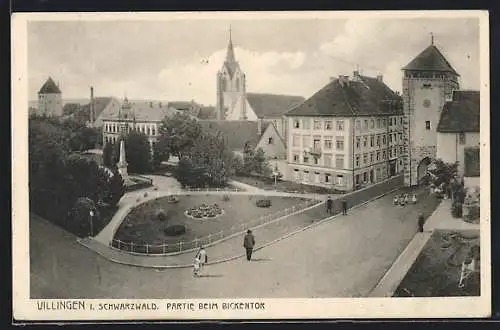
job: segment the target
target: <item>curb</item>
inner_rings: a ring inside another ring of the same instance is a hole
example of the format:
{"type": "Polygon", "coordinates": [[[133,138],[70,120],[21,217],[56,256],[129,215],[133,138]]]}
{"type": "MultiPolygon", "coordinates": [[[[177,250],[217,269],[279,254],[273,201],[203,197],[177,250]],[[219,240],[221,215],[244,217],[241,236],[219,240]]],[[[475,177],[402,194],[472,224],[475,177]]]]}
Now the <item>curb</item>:
{"type": "MultiPolygon", "coordinates": [[[[432,235],[434,229],[428,230],[421,233],[416,233],[402,252],[394,261],[386,272],[382,277],[377,283],[374,288],[371,289],[367,296],[371,297],[381,297],[378,295],[374,296],[373,293],[381,290],[379,289],[385,285],[384,281],[388,278],[401,267],[407,267],[407,269],[398,280],[386,286],[393,288],[388,291],[384,293],[383,297],[392,297],[394,293],[407,274],[411,267],[413,265],[425,246],[432,235]],[[409,253],[409,249],[413,241],[417,238],[419,234],[423,234],[425,233],[430,234],[425,240],[418,250],[413,252],[418,252],[409,265],[407,264],[398,265],[401,259],[400,259],[405,253],[409,253]]],[[[433,212],[427,219],[431,217],[437,212],[437,207],[433,212]]]]}
{"type": "MultiPolygon", "coordinates": [[[[125,262],[116,260],[113,258],[108,257],[99,251],[95,251],[81,242],[81,240],[77,240],[80,244],[100,255],[104,258],[119,264],[145,268],[160,269],[170,269],[191,268],[193,264],[175,265],[143,265],[125,262]]],[[[282,240],[295,235],[299,233],[317,226],[326,222],[332,220],[341,215],[340,213],[329,217],[325,218],[321,220],[294,231],[286,234],[276,239],[269,242],[263,244],[255,248],[254,251],[260,250],[264,248],[275,244],[282,240]]],[[[360,204],[354,206],[349,210],[353,210],[361,207],[371,202],[381,198],[396,191],[401,188],[396,188],[391,190],[366,201],[360,204]]],[[[205,265],[213,265],[231,261],[245,256],[245,252],[234,256],[209,262],[205,265]]]]}

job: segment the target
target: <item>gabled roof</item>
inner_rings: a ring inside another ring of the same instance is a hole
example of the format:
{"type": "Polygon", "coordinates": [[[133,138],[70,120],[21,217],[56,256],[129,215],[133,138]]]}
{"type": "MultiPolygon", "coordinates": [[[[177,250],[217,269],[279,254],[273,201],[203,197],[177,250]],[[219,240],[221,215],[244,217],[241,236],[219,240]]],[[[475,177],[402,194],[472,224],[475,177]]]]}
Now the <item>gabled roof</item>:
{"type": "Polygon", "coordinates": [[[459,75],[444,56],[439,50],[439,49],[432,44],[423,51],[416,57],[407,65],[402,70],[417,71],[429,71],[448,72],[459,76],[459,75]]]}
{"type": "Polygon", "coordinates": [[[304,102],[305,98],[301,96],[281,95],[274,94],[252,93],[247,93],[247,100],[251,107],[254,111],[258,118],[276,117],[280,117],[290,110],[294,107],[304,102]]]}
{"type": "Polygon", "coordinates": [[[59,88],[50,76],[45,83],[42,86],[38,93],[41,94],[61,94],[61,92],[59,88]]]}
{"type": "Polygon", "coordinates": [[[479,98],[480,96],[479,91],[455,91],[453,95],[452,101],[446,102],[441,113],[440,119],[437,127],[437,131],[443,133],[474,132],[480,132],[480,102],[479,98]]]}
{"type": "MultiPolygon", "coordinates": [[[[130,104],[131,106],[130,111],[133,117],[134,116],[136,121],[154,121],[158,122],[163,120],[166,117],[172,116],[176,113],[180,113],[180,111],[170,107],[164,106],[160,107],[156,105],[151,106],[151,102],[135,102],[130,104]]],[[[121,107],[117,107],[119,108],[113,109],[102,117],[103,120],[119,120],[119,118],[121,107]]]]}
{"type": "Polygon", "coordinates": [[[345,76],[345,81],[338,79],[334,79],[304,102],[285,114],[287,116],[340,116],[344,117],[359,116],[394,115],[402,114],[402,98],[388,87],[387,85],[377,78],[373,78],[359,75],[353,80],[349,80],[345,76]]]}
{"type": "MultiPolygon", "coordinates": [[[[112,97],[95,97],[94,100],[95,114],[96,118],[98,117],[107,106],[113,99],[112,97]]],[[[90,107],[90,103],[86,104],[87,105],[82,106],[82,110],[86,112],[89,112],[90,107]]]]}
{"type": "Polygon", "coordinates": [[[239,121],[218,120],[200,120],[199,122],[202,126],[203,130],[207,132],[214,133],[220,132],[224,135],[228,148],[233,151],[242,151],[246,143],[250,143],[255,147],[259,141],[262,135],[270,124],[263,121],[260,136],[258,133],[258,121],[252,121],[243,120],[239,121]]]}

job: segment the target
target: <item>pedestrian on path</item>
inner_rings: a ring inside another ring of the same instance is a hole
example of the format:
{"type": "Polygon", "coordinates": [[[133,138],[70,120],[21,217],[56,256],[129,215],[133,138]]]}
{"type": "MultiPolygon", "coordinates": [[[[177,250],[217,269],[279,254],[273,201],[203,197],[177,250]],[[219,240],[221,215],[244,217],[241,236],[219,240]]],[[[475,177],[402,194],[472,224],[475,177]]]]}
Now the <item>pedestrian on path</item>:
{"type": "Polygon", "coordinates": [[[422,233],[423,231],[425,221],[424,217],[422,213],[419,213],[418,218],[418,232],[422,233]]]}
{"type": "Polygon", "coordinates": [[[199,255],[196,255],[193,262],[193,275],[194,277],[198,277],[201,265],[201,262],[198,256],[199,255]]]}
{"type": "Polygon", "coordinates": [[[347,201],[344,199],[342,199],[342,213],[343,215],[347,215],[347,201]]]}
{"type": "Polygon", "coordinates": [[[333,202],[330,196],[328,196],[326,203],[326,209],[328,214],[331,214],[332,212],[332,206],[333,202]]]}
{"type": "Polygon", "coordinates": [[[201,246],[195,256],[193,264],[193,274],[195,277],[198,276],[205,265],[208,261],[208,259],[206,251],[203,246],[201,246]]]}
{"type": "Polygon", "coordinates": [[[243,245],[246,250],[246,257],[249,262],[251,259],[252,254],[254,246],[255,246],[255,240],[251,230],[248,230],[246,236],[245,234],[243,245]]]}

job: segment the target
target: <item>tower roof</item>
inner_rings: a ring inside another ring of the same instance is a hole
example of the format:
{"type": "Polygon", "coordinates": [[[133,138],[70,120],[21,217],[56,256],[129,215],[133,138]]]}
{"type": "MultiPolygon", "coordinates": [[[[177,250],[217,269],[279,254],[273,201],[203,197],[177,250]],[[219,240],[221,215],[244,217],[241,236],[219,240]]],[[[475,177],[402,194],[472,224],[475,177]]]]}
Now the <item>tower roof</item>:
{"type": "Polygon", "coordinates": [[[49,77],[45,83],[44,83],[39,91],[39,94],[61,94],[61,91],[51,77],[49,77]]]}
{"type": "Polygon", "coordinates": [[[226,58],[224,64],[224,65],[231,76],[235,73],[239,65],[235,58],[234,47],[232,41],[231,28],[230,26],[229,33],[229,40],[226,54],[226,58]]]}
{"type": "Polygon", "coordinates": [[[453,74],[459,76],[459,75],[454,69],[437,47],[433,43],[423,51],[416,57],[407,65],[402,70],[419,71],[429,71],[448,72],[453,74]]]}

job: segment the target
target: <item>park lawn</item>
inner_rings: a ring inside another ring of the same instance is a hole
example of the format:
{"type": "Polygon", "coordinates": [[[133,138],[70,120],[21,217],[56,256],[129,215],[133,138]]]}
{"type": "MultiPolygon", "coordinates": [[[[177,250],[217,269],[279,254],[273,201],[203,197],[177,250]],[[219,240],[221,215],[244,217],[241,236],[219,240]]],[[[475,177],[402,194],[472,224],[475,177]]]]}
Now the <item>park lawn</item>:
{"type": "Polygon", "coordinates": [[[274,179],[270,178],[269,179],[252,176],[235,176],[233,179],[240,182],[256,187],[260,189],[269,190],[274,190],[286,192],[314,193],[323,194],[332,194],[336,193],[333,189],[329,189],[324,187],[314,186],[302,184],[290,181],[277,180],[275,185],[274,179]]]}
{"type": "Polygon", "coordinates": [[[446,239],[447,236],[453,232],[437,230],[433,234],[393,295],[396,297],[406,297],[410,296],[419,297],[471,296],[480,296],[480,277],[479,272],[472,275],[465,282],[465,288],[458,288],[462,263],[471,247],[475,245],[479,245],[479,231],[456,231],[465,238],[460,243],[449,246],[446,239]]]}
{"type": "MultiPolygon", "coordinates": [[[[169,203],[166,197],[148,202],[131,211],[126,217],[115,234],[115,239],[126,242],[134,242],[134,244],[150,244],[154,245],[169,244],[173,245],[182,241],[187,243],[200,238],[216,234],[215,239],[221,238],[220,232],[224,231],[223,236],[255,226],[255,221],[260,217],[276,213],[308,201],[304,198],[292,197],[245,195],[229,195],[229,201],[224,201],[221,195],[179,195],[179,203],[169,203]],[[224,214],[214,219],[201,220],[188,217],[183,213],[188,209],[199,205],[204,202],[210,205],[216,203],[224,210],[224,214]],[[186,233],[179,236],[168,236],[164,234],[164,229],[175,224],[182,224],[186,226],[186,233]],[[269,198],[272,204],[268,209],[255,206],[256,201],[263,198],[269,198]],[[156,219],[155,215],[158,209],[163,209],[167,215],[167,220],[163,222],[156,219]]],[[[187,244],[183,246],[187,248],[187,244]]],[[[167,252],[171,250],[167,248],[167,252]]]]}

